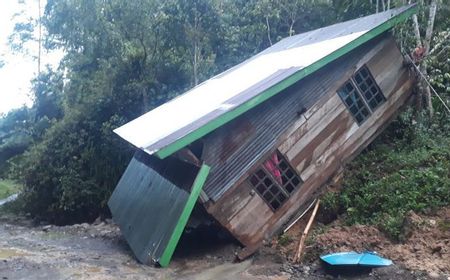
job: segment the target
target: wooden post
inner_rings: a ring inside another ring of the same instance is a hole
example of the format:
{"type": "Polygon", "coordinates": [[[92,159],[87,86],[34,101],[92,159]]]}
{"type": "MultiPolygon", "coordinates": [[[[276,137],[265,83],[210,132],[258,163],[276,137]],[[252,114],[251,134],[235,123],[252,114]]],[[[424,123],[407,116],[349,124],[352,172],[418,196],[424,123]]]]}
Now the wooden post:
{"type": "Polygon", "coordinates": [[[294,257],[294,263],[296,263],[300,261],[301,259],[301,257],[304,246],[305,241],[308,233],[311,227],[317,213],[319,206],[320,200],[317,200],[315,207],[307,224],[302,234],[301,238],[299,242],[298,248],[294,257]]]}

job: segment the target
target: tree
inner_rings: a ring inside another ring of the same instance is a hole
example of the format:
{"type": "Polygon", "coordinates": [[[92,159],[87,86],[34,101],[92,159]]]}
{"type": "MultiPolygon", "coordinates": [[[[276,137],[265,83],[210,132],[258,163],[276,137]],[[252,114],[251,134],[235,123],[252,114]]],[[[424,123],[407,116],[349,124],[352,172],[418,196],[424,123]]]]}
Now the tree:
{"type": "Polygon", "coordinates": [[[213,2],[208,0],[201,0],[185,1],[167,1],[165,6],[165,12],[168,17],[167,28],[174,34],[178,34],[173,39],[173,45],[176,45],[178,50],[184,49],[188,57],[181,52],[176,53],[191,63],[186,64],[187,71],[191,72],[191,85],[196,86],[201,81],[211,76],[216,70],[215,65],[215,61],[218,43],[221,32],[220,19],[213,2]]]}
{"type": "Polygon", "coordinates": [[[0,119],[0,175],[4,176],[6,172],[7,161],[15,156],[22,154],[31,144],[33,140],[32,138],[30,126],[31,126],[30,111],[27,107],[23,107],[11,111],[0,119]]]}
{"type": "Polygon", "coordinates": [[[38,0],[38,41],[38,68],[37,75],[40,75],[41,71],[41,62],[42,44],[42,24],[41,5],[41,0],[38,0]]]}
{"type": "MultiPolygon", "coordinates": [[[[435,18],[436,14],[437,6],[436,0],[432,0],[429,6],[429,10],[428,19],[425,31],[425,35],[423,39],[421,38],[420,29],[418,18],[416,14],[413,15],[414,33],[416,41],[416,52],[420,52],[421,59],[420,63],[419,70],[424,76],[428,76],[427,69],[427,64],[424,58],[428,56],[430,50],[430,46],[433,32],[435,18]]],[[[417,99],[417,107],[422,109],[422,99],[424,99],[426,106],[430,116],[433,116],[433,111],[431,91],[430,87],[426,83],[422,78],[419,83],[419,89],[420,95],[417,99]]]]}
{"type": "Polygon", "coordinates": [[[42,43],[41,3],[41,0],[27,0],[29,1],[20,0],[16,2],[20,7],[20,11],[14,15],[12,19],[16,22],[13,31],[8,39],[10,49],[15,53],[20,53],[27,56],[30,56],[37,61],[37,75],[39,75],[41,71],[41,63],[42,51],[41,47],[42,43]],[[28,5],[36,6],[37,16],[30,10],[28,5]],[[35,51],[37,44],[37,52],[35,51]]]}

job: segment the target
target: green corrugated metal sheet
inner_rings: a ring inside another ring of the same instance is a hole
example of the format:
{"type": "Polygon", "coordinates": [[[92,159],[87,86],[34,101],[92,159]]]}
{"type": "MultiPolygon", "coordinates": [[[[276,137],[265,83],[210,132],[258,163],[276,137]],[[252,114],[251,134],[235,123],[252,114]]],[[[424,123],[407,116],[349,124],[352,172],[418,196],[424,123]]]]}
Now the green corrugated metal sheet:
{"type": "Polygon", "coordinates": [[[118,224],[131,249],[139,261],[146,264],[160,264],[164,266],[168,265],[183,230],[185,226],[200,192],[209,170],[206,165],[199,169],[182,162],[176,162],[175,158],[163,161],[152,157],[139,150],[131,161],[108,202],[114,221],[118,224]],[[183,180],[190,184],[181,184],[176,178],[176,172],[183,172],[183,180]]]}

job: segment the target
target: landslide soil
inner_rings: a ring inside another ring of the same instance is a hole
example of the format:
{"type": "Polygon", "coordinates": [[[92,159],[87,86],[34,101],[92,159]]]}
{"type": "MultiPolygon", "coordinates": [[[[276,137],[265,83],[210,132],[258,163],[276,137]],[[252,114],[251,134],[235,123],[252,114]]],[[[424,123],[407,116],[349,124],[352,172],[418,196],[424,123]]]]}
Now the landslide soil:
{"type": "MultiPolygon", "coordinates": [[[[418,279],[422,277],[434,279],[450,279],[450,207],[446,207],[433,215],[418,215],[412,212],[408,213],[405,222],[405,234],[403,242],[394,242],[374,226],[361,225],[345,226],[341,218],[326,226],[315,224],[315,229],[310,234],[304,256],[306,262],[317,259],[319,255],[332,252],[353,251],[363,252],[368,251],[374,251],[387,258],[393,260],[396,265],[408,271],[423,272],[422,276],[415,275],[418,279]]],[[[273,242],[272,246],[279,249],[286,257],[293,256],[302,232],[307,220],[303,219],[284,235],[273,242]]]]}

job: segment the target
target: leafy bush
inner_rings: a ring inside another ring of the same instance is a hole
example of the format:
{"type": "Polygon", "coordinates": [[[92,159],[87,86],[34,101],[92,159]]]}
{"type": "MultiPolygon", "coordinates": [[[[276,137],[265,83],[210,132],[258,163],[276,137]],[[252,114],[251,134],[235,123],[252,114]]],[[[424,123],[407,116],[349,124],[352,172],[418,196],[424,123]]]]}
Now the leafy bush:
{"type": "Polygon", "coordinates": [[[335,220],[338,216],[340,214],[344,211],[343,210],[341,206],[339,194],[334,191],[329,191],[323,195],[321,199],[320,210],[318,214],[318,220],[323,223],[327,224],[335,220]]]}
{"type": "Polygon", "coordinates": [[[25,211],[40,219],[44,219],[54,223],[61,224],[95,220],[98,215],[105,212],[107,200],[121,175],[131,155],[131,149],[117,137],[113,137],[111,126],[117,126],[116,122],[121,122],[114,116],[103,124],[105,130],[98,130],[97,127],[101,126],[101,119],[92,120],[78,116],[70,116],[50,128],[43,141],[29,150],[24,155],[22,164],[19,169],[22,173],[18,175],[24,179],[24,189],[22,196],[25,206],[25,211]]]}
{"type": "Polygon", "coordinates": [[[326,195],[324,201],[322,209],[329,211],[344,210],[346,222],[350,224],[360,223],[367,224],[376,224],[390,236],[395,239],[399,239],[402,233],[403,221],[405,213],[411,210],[418,213],[425,213],[450,204],[450,132],[449,119],[431,122],[423,118],[421,122],[417,123],[413,121],[411,112],[405,112],[389,128],[365,153],[361,155],[348,166],[344,179],[344,187],[342,193],[338,194],[332,193],[326,195]]]}

